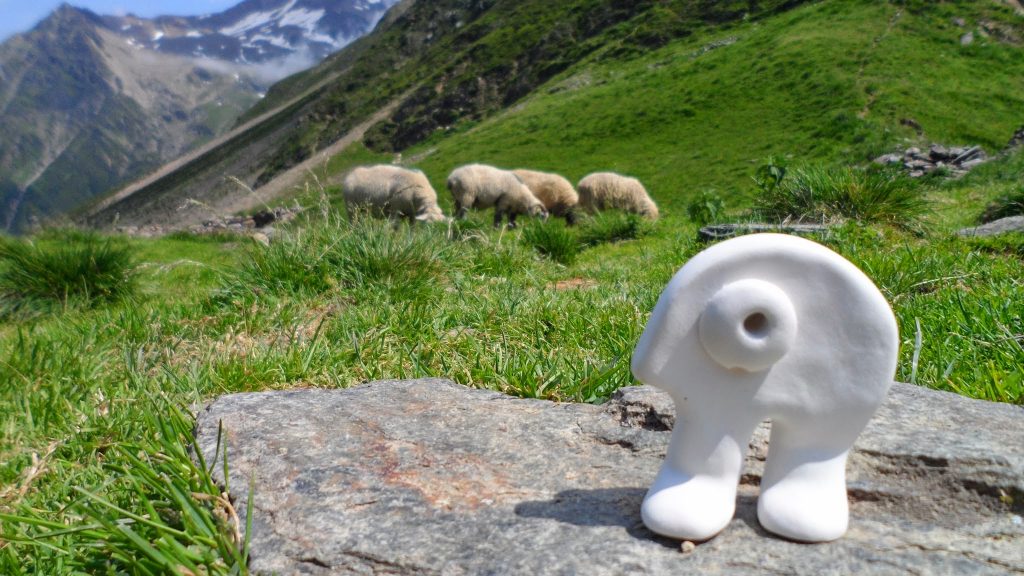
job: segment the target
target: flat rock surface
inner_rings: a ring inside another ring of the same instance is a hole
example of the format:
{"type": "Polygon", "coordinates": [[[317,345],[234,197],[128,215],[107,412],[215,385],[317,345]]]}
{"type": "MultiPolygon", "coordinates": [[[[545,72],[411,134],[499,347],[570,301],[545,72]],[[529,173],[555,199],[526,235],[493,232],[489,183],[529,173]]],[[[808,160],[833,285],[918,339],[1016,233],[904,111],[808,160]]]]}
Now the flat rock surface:
{"type": "Polygon", "coordinates": [[[250,479],[255,492],[250,566],[256,574],[569,574],[592,575],[721,573],[734,574],[1024,574],[1024,408],[983,402],[897,383],[851,455],[847,472],[852,515],[848,534],[837,542],[811,545],[788,542],[762,531],[756,519],[757,486],[767,449],[767,424],[752,439],[734,520],[719,536],[684,553],[678,543],[647,532],[639,516],[640,503],[663,458],[675,417],[671,400],[650,387],[625,388],[603,407],[517,399],[493,392],[465,388],[441,379],[375,382],[344,390],[304,390],[230,395],[217,399],[198,416],[197,444],[208,462],[217,462],[218,426],[222,423],[236,508],[244,513],[250,479]]]}
{"type": "Polygon", "coordinates": [[[958,231],[958,234],[962,236],[993,236],[1001,234],[1016,232],[1024,232],[1024,216],[1010,216],[975,227],[965,228],[958,231]]]}
{"type": "Polygon", "coordinates": [[[778,224],[756,223],[727,223],[708,225],[700,228],[698,232],[698,238],[703,241],[709,241],[725,239],[747,234],[771,232],[804,236],[818,236],[830,234],[831,226],[823,224],[778,224]]]}

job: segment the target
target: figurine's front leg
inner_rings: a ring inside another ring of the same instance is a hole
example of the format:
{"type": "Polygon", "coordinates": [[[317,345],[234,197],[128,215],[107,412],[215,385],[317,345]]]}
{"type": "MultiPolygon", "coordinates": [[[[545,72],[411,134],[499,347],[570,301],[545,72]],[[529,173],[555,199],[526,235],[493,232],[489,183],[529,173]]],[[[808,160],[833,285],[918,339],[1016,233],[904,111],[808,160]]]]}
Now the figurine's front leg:
{"type": "Polygon", "coordinates": [[[749,439],[761,418],[751,412],[708,409],[704,407],[699,412],[680,416],[675,426],[666,459],[654,483],[646,495],[641,509],[642,519],[650,530],[662,535],[685,540],[702,541],[709,539],[725,528],[734,515],[738,483],[749,439]]]}
{"type": "Polygon", "coordinates": [[[840,538],[847,529],[849,513],[845,477],[845,467],[849,450],[874,410],[851,408],[847,412],[834,417],[803,421],[773,421],[769,452],[761,485],[761,491],[758,501],[758,517],[762,527],[771,532],[793,540],[808,542],[824,542],[840,538]]]}

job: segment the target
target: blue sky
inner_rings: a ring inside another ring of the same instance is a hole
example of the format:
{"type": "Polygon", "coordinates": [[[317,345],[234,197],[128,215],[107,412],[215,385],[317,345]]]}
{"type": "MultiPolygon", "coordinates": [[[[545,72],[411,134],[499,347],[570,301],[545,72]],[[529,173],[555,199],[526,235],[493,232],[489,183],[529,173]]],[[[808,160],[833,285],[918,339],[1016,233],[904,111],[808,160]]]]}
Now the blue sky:
{"type": "MultiPolygon", "coordinates": [[[[146,17],[169,14],[178,15],[195,15],[207,13],[218,12],[241,2],[243,0],[71,0],[67,3],[88,9],[99,14],[124,14],[129,12],[146,17]]],[[[0,42],[15,33],[27,31],[62,3],[62,0],[0,0],[0,42]]]]}

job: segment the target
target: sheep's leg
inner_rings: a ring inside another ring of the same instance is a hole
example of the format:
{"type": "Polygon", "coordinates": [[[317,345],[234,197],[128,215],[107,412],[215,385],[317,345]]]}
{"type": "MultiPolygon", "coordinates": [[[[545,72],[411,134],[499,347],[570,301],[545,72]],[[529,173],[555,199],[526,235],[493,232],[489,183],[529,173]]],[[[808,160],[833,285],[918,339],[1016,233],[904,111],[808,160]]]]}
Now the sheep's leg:
{"type": "Polygon", "coordinates": [[[496,228],[502,226],[503,213],[502,209],[497,206],[495,208],[493,224],[496,228]]]}
{"type": "Polygon", "coordinates": [[[464,220],[467,216],[468,208],[460,202],[456,200],[455,205],[455,218],[460,220],[464,220]]]}
{"type": "Polygon", "coordinates": [[[577,217],[574,209],[569,209],[564,215],[565,220],[567,226],[574,226],[577,221],[577,217]]]}
{"type": "Polygon", "coordinates": [[[518,214],[515,212],[509,212],[508,219],[508,227],[511,228],[516,228],[517,224],[516,223],[516,219],[518,214]]]}

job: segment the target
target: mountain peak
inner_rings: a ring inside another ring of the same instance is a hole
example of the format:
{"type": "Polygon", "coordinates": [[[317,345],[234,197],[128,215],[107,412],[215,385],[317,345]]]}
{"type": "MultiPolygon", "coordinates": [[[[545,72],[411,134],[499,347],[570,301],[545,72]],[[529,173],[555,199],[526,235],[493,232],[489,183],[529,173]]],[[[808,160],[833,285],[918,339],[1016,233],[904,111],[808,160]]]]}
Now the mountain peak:
{"type": "Polygon", "coordinates": [[[42,219],[67,210],[185,152],[198,142],[219,136],[244,111],[260,99],[270,82],[310,66],[371,29],[395,0],[247,0],[226,11],[205,16],[144,18],[134,15],[102,16],[64,2],[29,32],[0,44],[0,161],[0,230],[22,230],[36,217],[42,219]]]}
{"type": "Polygon", "coordinates": [[[370,30],[397,0],[246,0],[224,12],[192,17],[163,17],[144,19],[132,15],[104,17],[106,25],[139,46],[167,53],[228,61],[240,64],[260,64],[291,57],[299,57],[312,65],[370,30]]]}
{"type": "Polygon", "coordinates": [[[65,2],[60,5],[44,19],[37,24],[31,31],[68,33],[68,27],[97,26],[103,26],[101,17],[86,9],[73,6],[65,2]]]}

